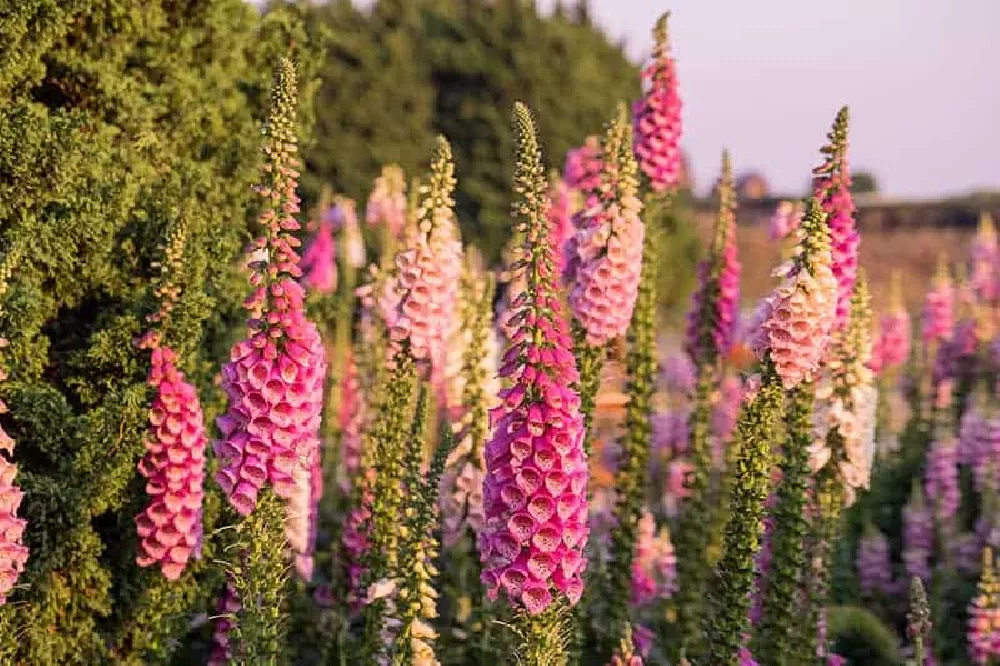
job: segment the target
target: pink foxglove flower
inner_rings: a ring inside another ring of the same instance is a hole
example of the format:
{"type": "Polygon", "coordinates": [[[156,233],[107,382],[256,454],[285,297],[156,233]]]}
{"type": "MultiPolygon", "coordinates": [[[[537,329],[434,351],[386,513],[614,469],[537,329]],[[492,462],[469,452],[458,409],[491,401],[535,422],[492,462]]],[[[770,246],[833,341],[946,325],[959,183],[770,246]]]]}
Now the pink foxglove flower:
{"type": "MultiPolygon", "coordinates": [[[[0,426],[0,606],[5,605],[7,598],[23,570],[30,551],[23,545],[22,538],[26,522],[17,515],[23,495],[22,491],[15,485],[14,481],[18,467],[7,459],[14,453],[14,441],[0,426]]],[[[7,405],[0,399],[0,413],[7,413],[7,405]]],[[[0,369],[0,382],[7,378],[6,372],[0,369]]],[[[7,346],[7,340],[0,337],[0,348],[7,346]]]]}
{"type": "Polygon", "coordinates": [[[738,662],[739,666],[759,666],[758,662],[754,660],[750,651],[750,650],[745,647],[740,647],[738,655],[738,662]]]}
{"type": "Polygon", "coordinates": [[[149,429],[145,438],[146,452],[139,466],[140,473],[147,479],[146,490],[150,500],[148,506],[135,519],[140,542],[137,563],[142,567],[157,565],[169,581],[178,579],[190,558],[200,556],[202,536],[202,511],[206,438],[202,412],[196,390],[176,366],[176,354],[168,347],[157,347],[152,350],[148,383],[157,392],[149,411],[149,429]]]}
{"type": "Polygon", "coordinates": [[[838,113],[831,131],[828,135],[829,143],[822,151],[826,155],[824,164],[814,169],[814,196],[820,200],[823,209],[827,214],[832,262],[831,267],[837,281],[837,300],[835,328],[844,328],[850,313],[850,306],[858,271],[858,255],[860,244],[860,236],[856,228],[854,217],[855,208],[850,191],[851,180],[848,158],[848,109],[844,106],[838,113]]]}
{"type": "Polygon", "coordinates": [[[336,255],[332,222],[325,216],[320,222],[315,236],[303,254],[301,264],[305,272],[304,281],[310,290],[319,293],[330,293],[337,289],[337,276],[336,255]]]}
{"type": "Polygon", "coordinates": [[[571,311],[585,332],[587,345],[599,347],[625,334],[630,323],[639,285],[643,249],[644,227],[639,215],[642,205],[638,197],[637,167],[631,150],[628,123],[619,118],[610,124],[605,141],[600,191],[597,201],[576,216],[577,231],[567,245],[567,275],[570,285],[569,302],[571,311]]]}
{"type": "Polygon", "coordinates": [[[681,101],[679,96],[675,61],[670,53],[667,28],[668,14],[659,19],[654,30],[655,46],[651,60],[642,73],[644,90],[643,95],[634,107],[634,140],[636,157],[654,192],[663,192],[676,189],[681,181],[682,169],[682,159],[679,144],[681,133],[681,101]]]}
{"type": "Polygon", "coordinates": [[[781,201],[769,221],[769,237],[773,240],[782,240],[799,227],[804,210],[801,202],[781,201]]]}
{"type": "Polygon", "coordinates": [[[926,293],[922,321],[922,337],[925,344],[939,343],[951,338],[954,328],[954,288],[949,273],[946,259],[942,257],[939,263],[938,270],[931,283],[931,289],[926,293]]]}
{"type": "Polygon", "coordinates": [[[763,325],[771,358],[785,388],[789,389],[810,378],[817,369],[827,345],[834,318],[836,303],[836,282],[830,267],[829,249],[817,254],[811,271],[804,268],[787,273],[782,284],[771,298],[769,317],[763,325]]]}
{"type": "Polygon", "coordinates": [[[496,598],[501,587],[512,605],[523,607],[531,614],[539,614],[551,606],[559,594],[571,605],[578,603],[583,591],[584,553],[588,536],[587,515],[588,466],[583,447],[584,430],[579,396],[572,387],[580,380],[555,284],[552,250],[545,218],[547,203],[534,124],[527,109],[520,104],[514,107],[519,149],[514,189],[524,196],[515,218],[524,237],[524,268],[527,287],[513,304],[515,331],[501,361],[499,375],[507,379],[510,387],[500,391],[501,406],[491,411],[494,432],[485,449],[487,475],[484,484],[485,525],[477,540],[483,565],[482,580],[490,597],[496,598]]]}
{"type": "Polygon", "coordinates": [[[365,212],[366,222],[370,225],[382,224],[386,226],[392,238],[398,238],[401,234],[406,223],[407,204],[405,175],[401,167],[390,165],[382,168],[380,176],[376,178],[373,188],[368,199],[365,212]]]}
{"type": "MultiPolygon", "coordinates": [[[[313,493],[302,486],[311,483],[311,467],[319,445],[318,433],[323,403],[326,368],[325,352],[317,327],[305,317],[303,288],[297,280],[302,274],[296,249],[300,242],[290,234],[301,227],[295,216],[298,212],[296,138],[294,133],[295,99],[295,72],[289,62],[280,71],[272,99],[272,109],[265,133],[265,146],[269,160],[263,172],[266,182],[257,189],[265,203],[259,220],[263,233],[254,244],[262,253],[250,267],[252,292],[243,305],[250,311],[246,338],[233,345],[229,362],[222,367],[222,387],[229,399],[228,411],[216,420],[222,437],[213,444],[221,463],[215,477],[235,510],[245,516],[254,509],[260,490],[269,482],[278,496],[288,499],[313,493]]],[[[292,540],[302,543],[301,534],[295,533],[292,540]]]]}

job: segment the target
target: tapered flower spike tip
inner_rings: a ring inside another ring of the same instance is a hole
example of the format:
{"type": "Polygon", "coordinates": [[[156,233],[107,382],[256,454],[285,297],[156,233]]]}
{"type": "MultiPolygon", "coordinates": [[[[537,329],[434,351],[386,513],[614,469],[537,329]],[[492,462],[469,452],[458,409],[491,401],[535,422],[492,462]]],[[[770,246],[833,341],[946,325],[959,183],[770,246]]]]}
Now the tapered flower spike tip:
{"type": "Polygon", "coordinates": [[[653,32],[656,45],[658,50],[665,50],[669,48],[669,36],[668,25],[670,14],[669,10],[661,15],[655,24],[653,32]]]}
{"type": "Polygon", "coordinates": [[[811,263],[817,253],[829,248],[829,230],[826,224],[826,216],[818,199],[814,195],[808,201],[801,225],[802,239],[800,245],[801,254],[799,256],[799,260],[806,269],[811,271],[811,263]]]}
{"type": "Polygon", "coordinates": [[[538,235],[537,242],[547,239],[547,227],[544,223],[546,182],[541,159],[541,152],[538,140],[536,123],[533,114],[526,105],[519,101],[514,104],[512,116],[514,125],[516,144],[516,172],[513,185],[515,196],[512,213],[518,231],[525,233],[530,229],[538,235]]]}
{"type": "Polygon", "coordinates": [[[281,59],[275,77],[275,81],[272,89],[270,109],[265,131],[267,135],[277,141],[292,144],[297,143],[294,124],[297,111],[298,91],[297,75],[295,66],[292,60],[286,57],[281,59]]]}
{"type": "Polygon", "coordinates": [[[728,216],[735,207],[735,191],[733,183],[733,176],[731,158],[728,149],[724,149],[722,153],[720,177],[718,185],[718,192],[720,209],[719,222],[716,226],[713,242],[713,247],[717,252],[721,251],[725,243],[728,232],[728,216]]]}

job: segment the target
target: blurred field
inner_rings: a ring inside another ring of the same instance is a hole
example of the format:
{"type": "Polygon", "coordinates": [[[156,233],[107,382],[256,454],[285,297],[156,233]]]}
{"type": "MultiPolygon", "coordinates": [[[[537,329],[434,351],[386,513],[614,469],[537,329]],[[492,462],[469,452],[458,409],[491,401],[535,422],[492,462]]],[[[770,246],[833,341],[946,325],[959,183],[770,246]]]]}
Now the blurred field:
{"type": "MultiPolygon", "coordinates": [[[[870,280],[875,310],[881,309],[887,297],[891,274],[896,269],[902,270],[904,294],[908,308],[914,313],[919,310],[930,278],[934,273],[939,255],[944,251],[953,261],[964,262],[967,256],[969,243],[975,231],[970,228],[919,227],[911,229],[862,229],[861,263],[870,280]]],[[[757,299],[768,291],[775,283],[769,272],[781,262],[787,243],[769,240],[767,224],[756,217],[738,216],[738,240],[743,272],[742,286],[744,307],[752,308],[757,299]]],[[[699,214],[697,220],[699,236],[707,242],[712,223],[711,215],[699,214]]]]}

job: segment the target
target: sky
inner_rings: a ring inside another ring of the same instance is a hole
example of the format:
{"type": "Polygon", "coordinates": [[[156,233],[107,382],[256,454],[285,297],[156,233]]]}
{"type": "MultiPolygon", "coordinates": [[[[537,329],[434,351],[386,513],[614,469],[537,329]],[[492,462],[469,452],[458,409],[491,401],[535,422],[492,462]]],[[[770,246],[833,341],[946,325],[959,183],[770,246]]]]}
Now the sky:
{"type": "MultiPolygon", "coordinates": [[[[649,53],[652,25],[662,11],[671,10],[670,29],[683,105],[683,145],[690,154],[699,191],[715,180],[722,148],[731,150],[736,171],[761,170],[775,192],[801,195],[837,109],[846,104],[851,108],[851,168],[874,171],[884,194],[891,197],[932,198],[1000,186],[1000,0],[838,0],[828,3],[811,0],[674,0],[591,0],[592,14],[615,40],[623,39],[636,60],[649,53]]],[[[538,0],[543,9],[553,6],[553,0],[538,0]]]]}

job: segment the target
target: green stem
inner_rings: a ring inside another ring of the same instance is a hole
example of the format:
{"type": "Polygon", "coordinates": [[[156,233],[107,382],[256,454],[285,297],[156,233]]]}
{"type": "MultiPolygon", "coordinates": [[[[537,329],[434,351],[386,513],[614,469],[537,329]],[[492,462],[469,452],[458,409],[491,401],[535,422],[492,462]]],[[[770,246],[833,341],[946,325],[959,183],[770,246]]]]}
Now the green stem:
{"type": "Polygon", "coordinates": [[[789,394],[787,404],[785,445],[780,466],[782,477],[777,489],[777,505],[775,509],[771,567],[766,580],[758,647],[754,655],[764,664],[788,664],[804,651],[798,639],[804,632],[802,606],[803,585],[806,579],[806,553],[805,544],[808,526],[805,515],[809,475],[808,448],[812,440],[812,408],[814,392],[812,383],[802,383],[789,394]]]}
{"type": "Polygon", "coordinates": [[[714,367],[706,364],[699,368],[692,412],[690,419],[690,442],[693,470],[687,482],[688,497],[683,506],[677,529],[677,569],[679,585],[676,604],[682,649],[689,658],[698,659],[704,648],[704,635],[700,627],[705,591],[709,577],[708,550],[711,534],[708,501],[709,479],[711,468],[710,440],[712,407],[710,397],[716,383],[714,367]]]}
{"type": "Polygon", "coordinates": [[[708,610],[703,621],[708,640],[708,663],[714,666],[737,666],[739,649],[748,626],[747,616],[754,575],[754,558],[759,550],[763,527],[764,505],[769,489],[771,445],[781,414],[782,391],[779,379],[768,362],[763,373],[762,386],[752,403],[743,410],[738,426],[740,448],[736,463],[730,518],[726,526],[723,555],[718,564],[708,595],[708,610]]]}
{"type": "Polygon", "coordinates": [[[266,490],[261,495],[256,508],[239,526],[239,554],[232,568],[232,580],[241,604],[233,631],[236,646],[234,652],[240,663],[250,666],[273,666],[286,662],[285,641],[287,620],[286,591],[288,580],[288,568],[285,558],[286,549],[284,503],[273,491],[266,490]]]}
{"type": "Polygon", "coordinates": [[[632,565],[634,557],[638,523],[641,517],[645,496],[651,432],[650,418],[656,371],[655,338],[656,318],[655,249],[651,240],[648,236],[644,248],[642,277],[628,337],[629,347],[626,360],[629,399],[625,421],[625,433],[622,439],[623,448],[616,483],[615,527],[612,532],[611,561],[608,583],[609,618],[607,622],[611,630],[607,634],[602,655],[609,659],[623,639],[632,634],[629,607],[631,599],[632,565]]]}
{"type": "Polygon", "coordinates": [[[567,666],[569,662],[567,620],[569,615],[565,606],[558,602],[537,616],[532,616],[523,611],[518,611],[514,617],[513,628],[519,639],[519,643],[515,653],[515,665],[520,666],[567,666]]]}

